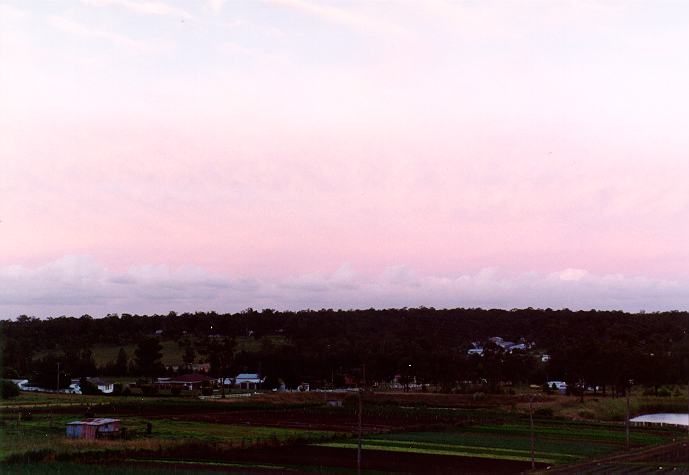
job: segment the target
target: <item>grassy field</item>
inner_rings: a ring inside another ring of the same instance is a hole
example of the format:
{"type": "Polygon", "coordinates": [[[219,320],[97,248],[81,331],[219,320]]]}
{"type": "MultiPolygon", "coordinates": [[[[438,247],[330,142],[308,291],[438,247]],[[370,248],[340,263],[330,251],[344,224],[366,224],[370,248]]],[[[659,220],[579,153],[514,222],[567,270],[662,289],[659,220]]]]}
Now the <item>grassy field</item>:
{"type": "MultiPolygon", "coordinates": [[[[377,435],[366,437],[363,444],[364,449],[398,452],[407,452],[423,454],[448,455],[521,461],[530,461],[530,428],[527,422],[514,422],[509,424],[499,425],[480,425],[464,428],[460,431],[436,432],[415,432],[377,435]]],[[[624,428],[600,425],[566,422],[547,422],[539,421],[535,426],[535,457],[537,462],[552,464],[571,463],[579,460],[625,450],[625,437],[624,428]]],[[[670,440],[675,431],[656,431],[634,428],[631,435],[632,446],[640,446],[663,443],[670,440]]],[[[325,447],[355,448],[357,444],[355,440],[321,443],[325,447]]]]}
{"type": "MultiPolygon", "coordinates": [[[[292,457],[291,465],[304,465],[320,452],[336,458],[331,467],[340,468],[340,459],[347,461],[357,443],[350,437],[357,417],[351,404],[336,409],[323,407],[332,394],[314,393],[268,393],[250,398],[215,400],[173,397],[148,398],[24,393],[17,399],[4,403],[0,425],[0,460],[28,461],[37,460],[62,462],[104,460],[138,463],[148,460],[156,463],[192,464],[235,464],[238,452],[247,453],[246,449],[264,451],[258,456],[247,455],[246,463],[264,463],[277,448],[285,449],[274,463],[284,463],[297,448],[305,451],[302,459],[292,457]],[[127,440],[70,440],[65,438],[65,422],[82,418],[87,401],[101,418],[115,413],[129,433],[127,440]],[[31,419],[19,420],[19,412],[33,411],[31,419]],[[152,434],[145,434],[148,422],[153,426],[152,434]]],[[[446,402],[461,403],[461,398],[425,398],[439,407],[423,405],[407,407],[408,396],[395,404],[387,394],[384,404],[377,398],[366,401],[364,416],[372,431],[365,435],[364,448],[371,451],[371,458],[389,458],[412,457],[423,466],[429,456],[432,460],[451,459],[450,464],[478,460],[485,464],[490,460],[519,465],[530,461],[530,426],[521,406],[521,400],[505,395],[504,404],[490,409],[469,407],[444,407],[446,402]]],[[[536,407],[559,405],[560,413],[572,410],[573,418],[537,417],[535,427],[535,459],[539,463],[561,466],[623,452],[626,448],[624,426],[618,423],[585,421],[576,411],[593,411],[597,404],[602,414],[609,414],[623,399],[588,400],[582,405],[576,398],[554,397],[537,403],[536,407]]],[[[686,434],[683,429],[631,427],[632,448],[654,447],[686,434]]],[[[673,398],[637,397],[637,408],[675,403],[673,398]]]]}
{"type": "Polygon", "coordinates": [[[150,450],[173,449],[188,443],[199,444],[215,443],[230,447],[248,447],[261,442],[270,442],[276,444],[297,438],[316,441],[332,438],[336,433],[325,431],[318,431],[219,424],[204,422],[169,419],[149,419],[141,417],[119,417],[123,427],[127,428],[128,440],[99,440],[91,441],[66,439],[65,434],[65,423],[82,418],[84,414],[35,414],[30,420],[2,419],[2,436],[0,440],[0,460],[4,460],[11,456],[44,450],[52,450],[59,455],[103,451],[113,452],[120,450],[150,450]],[[152,434],[146,435],[146,424],[152,422],[152,434]]]}

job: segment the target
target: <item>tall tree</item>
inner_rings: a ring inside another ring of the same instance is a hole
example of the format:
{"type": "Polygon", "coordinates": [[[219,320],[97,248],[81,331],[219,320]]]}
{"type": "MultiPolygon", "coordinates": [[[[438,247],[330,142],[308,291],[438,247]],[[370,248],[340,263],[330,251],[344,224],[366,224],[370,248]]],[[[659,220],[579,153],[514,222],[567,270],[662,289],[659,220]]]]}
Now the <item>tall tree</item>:
{"type": "Polygon", "coordinates": [[[140,341],[135,351],[135,360],[139,373],[145,376],[153,376],[158,372],[162,370],[161,360],[162,356],[162,347],[156,337],[146,337],[140,341]]]}
{"type": "Polygon", "coordinates": [[[195,362],[196,357],[196,353],[192,345],[190,344],[185,347],[185,350],[183,356],[183,362],[188,365],[190,365],[195,362]]]}
{"type": "Polygon", "coordinates": [[[118,352],[117,359],[115,365],[115,371],[118,376],[126,376],[128,369],[128,357],[125,350],[121,347],[118,352]]]}

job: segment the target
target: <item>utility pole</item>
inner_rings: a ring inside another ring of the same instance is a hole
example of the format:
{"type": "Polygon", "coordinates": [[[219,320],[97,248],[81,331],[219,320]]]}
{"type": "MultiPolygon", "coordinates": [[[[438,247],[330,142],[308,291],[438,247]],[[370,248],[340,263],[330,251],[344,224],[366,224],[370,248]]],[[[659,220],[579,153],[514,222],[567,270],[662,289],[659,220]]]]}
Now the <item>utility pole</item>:
{"type": "Polygon", "coordinates": [[[58,361],[57,366],[57,382],[56,391],[58,391],[59,393],[60,383],[60,364],[58,361]]]}
{"type": "Polygon", "coordinates": [[[628,451],[630,448],[630,392],[631,386],[628,380],[625,390],[626,396],[626,418],[625,423],[626,445],[628,451]]]}
{"type": "Polygon", "coordinates": [[[533,408],[532,404],[533,400],[533,394],[529,394],[529,405],[530,427],[530,433],[531,455],[531,467],[533,471],[535,468],[535,436],[534,431],[533,412],[533,408]]]}
{"type": "Polygon", "coordinates": [[[362,368],[363,384],[363,388],[360,387],[358,393],[358,434],[357,457],[357,473],[360,474],[361,472],[362,456],[362,416],[363,412],[362,393],[365,389],[366,385],[366,369],[364,364],[362,368]]]}

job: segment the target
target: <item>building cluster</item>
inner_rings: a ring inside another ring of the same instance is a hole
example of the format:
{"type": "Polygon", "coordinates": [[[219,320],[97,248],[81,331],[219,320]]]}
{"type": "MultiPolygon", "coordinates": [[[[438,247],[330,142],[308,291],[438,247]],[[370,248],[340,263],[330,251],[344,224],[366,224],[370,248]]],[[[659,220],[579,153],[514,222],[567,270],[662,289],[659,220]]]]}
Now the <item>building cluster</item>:
{"type": "MultiPolygon", "coordinates": [[[[474,355],[479,356],[483,356],[486,350],[486,346],[491,345],[502,350],[505,353],[511,354],[516,351],[527,352],[533,352],[535,348],[535,342],[528,342],[525,338],[520,338],[519,342],[508,341],[499,336],[495,336],[488,339],[486,343],[473,342],[471,348],[466,352],[470,356],[474,355]]],[[[542,353],[535,355],[543,362],[547,362],[550,358],[549,354],[542,353]]]]}

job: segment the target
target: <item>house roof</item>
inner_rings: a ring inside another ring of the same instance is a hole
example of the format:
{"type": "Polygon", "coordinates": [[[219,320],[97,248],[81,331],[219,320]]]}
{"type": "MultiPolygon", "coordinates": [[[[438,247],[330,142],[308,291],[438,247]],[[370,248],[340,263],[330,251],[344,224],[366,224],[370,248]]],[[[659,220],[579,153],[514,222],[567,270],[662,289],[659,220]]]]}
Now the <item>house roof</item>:
{"type": "Polygon", "coordinates": [[[175,377],[165,382],[172,383],[195,383],[209,381],[216,379],[205,375],[196,373],[192,373],[190,374],[186,374],[175,377]]]}
{"type": "Polygon", "coordinates": [[[72,421],[67,423],[67,425],[94,425],[96,426],[108,424],[115,422],[120,422],[120,419],[102,418],[88,418],[90,419],[85,419],[78,421],[72,421]]]}
{"type": "Polygon", "coordinates": [[[261,379],[259,375],[255,373],[242,373],[237,375],[236,380],[259,380],[261,379]]]}

